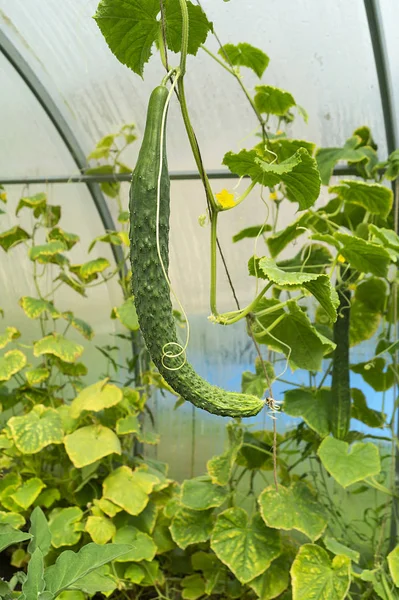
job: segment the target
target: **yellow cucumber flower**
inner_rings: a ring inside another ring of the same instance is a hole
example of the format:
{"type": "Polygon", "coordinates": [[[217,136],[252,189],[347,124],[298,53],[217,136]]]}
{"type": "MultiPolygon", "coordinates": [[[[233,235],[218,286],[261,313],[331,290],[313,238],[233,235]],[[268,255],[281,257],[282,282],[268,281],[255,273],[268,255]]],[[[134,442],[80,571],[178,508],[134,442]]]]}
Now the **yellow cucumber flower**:
{"type": "Polygon", "coordinates": [[[215,195],[218,202],[220,206],[224,209],[226,209],[234,207],[236,203],[235,204],[234,194],[230,193],[228,190],[224,189],[221,192],[215,195]]]}

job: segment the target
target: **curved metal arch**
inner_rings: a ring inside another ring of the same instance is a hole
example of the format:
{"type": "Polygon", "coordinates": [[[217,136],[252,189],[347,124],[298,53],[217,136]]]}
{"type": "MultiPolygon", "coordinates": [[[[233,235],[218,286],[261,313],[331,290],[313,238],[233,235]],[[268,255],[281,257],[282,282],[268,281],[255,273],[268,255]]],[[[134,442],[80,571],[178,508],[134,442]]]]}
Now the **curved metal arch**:
{"type": "MultiPolygon", "coordinates": [[[[88,167],[85,154],[78,141],[71,127],[63,115],[55,100],[44,86],[33,70],[19,51],[6,35],[0,27],[0,50],[17,72],[35,97],[51,121],[71,155],[78,168],[81,172],[88,167]]],[[[103,195],[98,184],[88,180],[86,184],[89,192],[95,205],[103,225],[106,230],[115,230],[115,225],[103,195]]],[[[112,251],[117,264],[124,265],[124,260],[123,251],[117,246],[112,246],[112,251]]]]}

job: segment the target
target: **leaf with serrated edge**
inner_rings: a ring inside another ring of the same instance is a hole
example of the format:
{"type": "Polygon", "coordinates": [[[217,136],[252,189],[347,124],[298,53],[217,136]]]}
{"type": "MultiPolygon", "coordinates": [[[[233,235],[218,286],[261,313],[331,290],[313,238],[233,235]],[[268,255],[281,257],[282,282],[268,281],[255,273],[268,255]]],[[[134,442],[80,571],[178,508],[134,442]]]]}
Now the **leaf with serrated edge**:
{"type": "Polygon", "coordinates": [[[323,533],[327,525],[327,520],[328,516],[323,506],[317,500],[306,484],[302,482],[294,482],[289,488],[279,485],[278,491],[273,487],[266,488],[259,497],[259,506],[262,517],[265,523],[270,527],[287,530],[295,529],[305,534],[313,541],[317,540],[323,533]]]}

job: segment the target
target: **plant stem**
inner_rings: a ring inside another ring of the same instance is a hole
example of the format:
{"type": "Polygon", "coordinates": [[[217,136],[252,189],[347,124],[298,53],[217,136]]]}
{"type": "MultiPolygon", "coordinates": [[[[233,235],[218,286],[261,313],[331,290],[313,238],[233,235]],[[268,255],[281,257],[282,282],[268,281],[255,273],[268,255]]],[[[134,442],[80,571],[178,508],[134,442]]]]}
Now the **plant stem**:
{"type": "Polygon", "coordinates": [[[211,312],[214,316],[218,315],[217,306],[217,226],[218,212],[215,211],[211,216],[211,250],[210,248],[211,256],[211,273],[210,296],[210,302],[211,312]]]}
{"type": "Polygon", "coordinates": [[[199,47],[203,50],[210,56],[221,66],[226,70],[232,75],[235,77],[236,75],[235,71],[231,68],[229,67],[212,52],[204,45],[202,45],[199,47]]]}

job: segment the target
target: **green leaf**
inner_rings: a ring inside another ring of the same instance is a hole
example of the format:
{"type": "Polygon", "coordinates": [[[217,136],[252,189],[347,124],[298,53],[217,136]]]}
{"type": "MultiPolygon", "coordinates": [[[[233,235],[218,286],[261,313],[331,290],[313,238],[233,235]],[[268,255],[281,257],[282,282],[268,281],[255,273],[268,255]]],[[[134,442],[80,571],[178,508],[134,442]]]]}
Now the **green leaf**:
{"type": "MultiPolygon", "coordinates": [[[[111,592],[115,591],[118,585],[116,578],[107,564],[92,571],[88,574],[80,579],[75,585],[71,586],[73,589],[82,590],[91,597],[95,594],[101,593],[106,596],[110,595],[111,592]]],[[[62,594],[57,599],[61,598],[62,594]]]]}
{"type": "MultiPolygon", "coordinates": [[[[267,146],[278,156],[278,162],[281,162],[287,159],[294,154],[300,148],[305,148],[310,155],[313,156],[316,146],[314,143],[305,140],[297,139],[292,139],[284,137],[278,137],[270,140],[270,146],[267,146]]],[[[262,150],[264,146],[262,142],[258,147],[262,150]]]]}
{"type": "Polygon", "coordinates": [[[233,243],[235,243],[244,239],[251,238],[255,238],[262,235],[267,232],[272,230],[271,226],[267,224],[262,225],[252,226],[251,227],[245,228],[238,233],[239,234],[234,235],[232,239],[233,243]]]}
{"type": "Polygon", "coordinates": [[[225,486],[228,482],[239,451],[242,445],[243,439],[243,430],[241,426],[236,423],[232,422],[227,424],[228,446],[226,450],[222,455],[211,458],[207,463],[207,470],[213,484],[216,484],[220,486],[225,486]]]}
{"type": "MultiPolygon", "coordinates": [[[[122,240],[117,231],[113,231],[104,235],[98,236],[93,240],[89,246],[88,251],[89,252],[93,249],[97,242],[101,242],[108,243],[114,245],[122,245],[122,240]]],[[[112,166],[111,168],[111,173],[112,171],[112,166]]]]}
{"type": "Polygon", "coordinates": [[[47,312],[51,318],[55,319],[59,318],[62,314],[57,311],[52,303],[41,299],[38,299],[27,296],[20,298],[19,303],[27,316],[32,319],[35,319],[47,312]]]}
{"type": "MultiPolygon", "coordinates": [[[[336,347],[333,343],[318,332],[311,324],[308,317],[298,306],[294,300],[287,302],[288,313],[282,310],[258,317],[253,329],[254,336],[257,342],[266,344],[272,349],[289,357],[289,362],[292,369],[301,368],[312,371],[317,371],[321,369],[323,356],[331,351],[336,347]],[[272,336],[266,333],[267,328],[271,326],[280,315],[284,317],[278,325],[274,326],[272,336]]],[[[258,305],[258,311],[275,305],[278,301],[262,300],[258,305]]]]}
{"type": "Polygon", "coordinates": [[[345,556],[337,556],[331,561],[326,551],[319,546],[311,544],[306,544],[301,546],[292,566],[291,570],[291,574],[293,593],[293,600],[323,600],[328,598],[328,600],[344,600],[349,589],[351,580],[351,562],[349,558],[345,556]]]}
{"type": "MultiPolygon", "coordinates": [[[[209,31],[212,31],[212,23],[209,22],[205,14],[200,6],[196,6],[192,2],[188,0],[187,5],[189,20],[189,26],[188,53],[196,55],[200,46],[205,42],[209,31]]],[[[166,0],[165,5],[166,27],[166,34],[168,47],[173,51],[177,53],[181,51],[182,35],[182,15],[179,0],[166,0]]]]}
{"type": "Polygon", "coordinates": [[[384,219],[387,217],[392,208],[393,202],[393,191],[382,185],[375,183],[368,183],[355,180],[342,180],[340,184],[329,188],[329,192],[336,194],[340,200],[361,206],[367,211],[372,214],[378,215],[384,219]]]}
{"type": "Polygon", "coordinates": [[[81,319],[75,317],[71,312],[67,311],[62,314],[63,318],[64,318],[69,322],[72,327],[81,333],[82,336],[91,341],[94,336],[94,332],[92,328],[88,323],[81,319]]]}
{"type": "Polygon", "coordinates": [[[60,508],[55,509],[50,513],[49,522],[49,528],[51,535],[51,539],[52,545],[56,548],[64,546],[73,546],[80,540],[82,533],[80,525],[80,522],[84,514],[78,506],[71,506],[71,507],[59,509],[60,508]]]}
{"type": "Polygon", "coordinates": [[[76,279],[64,272],[61,272],[55,280],[56,281],[60,281],[67,285],[81,296],[85,297],[87,296],[86,294],[85,287],[76,279]]]}
{"type": "Polygon", "coordinates": [[[114,143],[115,139],[117,136],[113,134],[105,136],[97,143],[95,149],[87,156],[88,160],[92,159],[109,158],[110,150],[114,143]]]}
{"type": "Polygon", "coordinates": [[[10,350],[3,355],[0,359],[0,381],[9,381],[11,377],[20,371],[26,365],[27,359],[25,355],[19,350],[10,350]]]}
{"type": "Polygon", "coordinates": [[[306,226],[309,220],[309,215],[305,213],[286,228],[267,238],[267,244],[272,257],[276,257],[286,246],[307,231],[306,226]]]}
{"type": "Polygon", "coordinates": [[[353,163],[362,161],[367,155],[363,147],[358,147],[361,140],[357,134],[345,141],[343,148],[319,148],[316,153],[316,158],[323,185],[328,185],[335,166],[340,160],[349,161],[353,163]]]}
{"type": "Polygon", "coordinates": [[[61,253],[68,249],[62,240],[53,240],[46,244],[34,246],[29,250],[29,256],[32,261],[36,261],[42,262],[42,259],[46,260],[48,257],[52,257],[57,254],[61,253]]]}
{"type": "Polygon", "coordinates": [[[379,277],[386,277],[391,259],[389,253],[379,245],[368,242],[358,237],[351,235],[339,233],[335,233],[334,237],[344,245],[340,250],[340,254],[349,262],[352,267],[363,273],[371,273],[379,277]]]}
{"type": "Polygon", "coordinates": [[[158,517],[153,531],[152,533],[152,537],[157,547],[157,554],[162,554],[170,551],[176,548],[176,545],[171,536],[169,528],[171,523],[170,519],[166,518],[161,512],[158,517]]]}
{"type": "Polygon", "coordinates": [[[55,502],[61,498],[61,494],[57,488],[48,488],[42,492],[39,496],[35,502],[35,506],[42,506],[46,508],[50,508],[55,502]]]}
{"type": "Polygon", "coordinates": [[[277,266],[284,271],[297,271],[323,274],[332,262],[333,258],[329,250],[324,246],[316,244],[305,245],[293,258],[277,262],[277,266]]]}
{"type": "Polygon", "coordinates": [[[140,429],[140,425],[138,419],[136,415],[127,415],[129,416],[119,419],[116,423],[116,433],[119,435],[124,435],[133,433],[137,433],[140,429]]]}
{"type": "Polygon", "coordinates": [[[104,258],[98,258],[91,261],[85,263],[81,265],[80,270],[80,274],[83,279],[91,279],[93,275],[98,275],[96,274],[101,273],[105,270],[111,266],[108,260],[104,258]]]}
{"type": "Polygon", "coordinates": [[[225,60],[229,65],[240,67],[242,66],[250,68],[259,78],[261,78],[269,63],[269,57],[261,50],[247,43],[240,43],[236,45],[230,44],[226,44],[219,49],[218,53],[224,61],[225,60]]]}
{"type": "Polygon", "coordinates": [[[27,573],[27,577],[22,585],[22,593],[20,597],[21,599],[32,600],[40,597],[45,588],[44,573],[44,562],[43,555],[40,548],[36,548],[31,557],[28,566],[27,573]]]}
{"type": "Polygon", "coordinates": [[[287,272],[280,269],[272,258],[265,257],[259,258],[252,257],[249,262],[249,270],[250,274],[266,279],[278,285],[279,287],[296,289],[298,288],[305,289],[313,295],[324,309],[332,321],[335,321],[337,317],[337,308],[339,304],[338,296],[327,275],[304,272],[287,272]]]}
{"type": "Polygon", "coordinates": [[[269,385],[269,382],[273,382],[275,378],[275,372],[272,364],[266,361],[260,363],[259,359],[255,359],[256,374],[249,371],[242,372],[241,386],[242,392],[247,394],[254,395],[262,398],[269,385]],[[267,379],[265,375],[264,368],[265,368],[268,375],[267,379]]]}
{"type": "Polygon", "coordinates": [[[117,514],[122,511],[122,508],[114,504],[110,501],[105,499],[106,498],[100,498],[99,500],[95,499],[94,500],[94,504],[99,507],[101,511],[105,513],[108,516],[112,518],[113,517],[117,514]]]}
{"type": "Polygon", "coordinates": [[[27,232],[18,226],[16,226],[0,234],[0,245],[6,252],[17,245],[18,245],[27,240],[31,237],[27,232]]]}
{"type": "Polygon", "coordinates": [[[377,569],[371,570],[364,569],[359,576],[362,581],[365,581],[370,583],[376,595],[375,597],[381,598],[383,600],[392,600],[392,594],[393,590],[391,590],[387,587],[387,583],[388,583],[383,571],[379,568],[375,568],[377,569]],[[390,594],[386,593],[388,588],[389,593],[390,594]],[[383,581],[385,580],[385,586],[383,581]]]}
{"type": "Polygon", "coordinates": [[[284,592],[288,588],[289,582],[289,574],[290,562],[286,555],[282,555],[273,561],[270,567],[263,573],[257,577],[248,584],[261,600],[272,600],[284,592]]]}
{"type": "Polygon", "coordinates": [[[386,283],[382,280],[373,277],[359,284],[356,289],[354,298],[351,305],[350,322],[350,342],[351,346],[355,345],[369,339],[375,334],[378,329],[385,306],[386,290],[386,283]]]}
{"type": "Polygon", "coordinates": [[[399,587],[399,546],[397,546],[388,554],[387,559],[389,569],[392,579],[396,587],[399,587]]]}
{"type": "Polygon", "coordinates": [[[50,375],[50,371],[46,368],[38,368],[25,371],[25,375],[28,383],[31,387],[47,380],[50,375]]]}
{"type": "Polygon", "coordinates": [[[100,567],[127,552],[130,548],[126,545],[113,544],[100,546],[93,543],[89,543],[82,548],[77,553],[70,551],[64,551],[57,559],[56,563],[47,568],[45,573],[46,589],[55,596],[63,590],[71,587],[77,584],[81,579],[100,567]]]}
{"type": "Polygon", "coordinates": [[[55,356],[68,363],[73,363],[83,354],[84,347],[70,340],[59,334],[51,334],[34,343],[33,352],[36,357],[49,354],[55,356]]]}
{"type": "Polygon", "coordinates": [[[39,209],[39,215],[40,213],[40,209],[42,209],[46,206],[47,202],[47,197],[45,193],[39,193],[35,195],[28,197],[23,197],[20,199],[16,209],[16,215],[17,217],[22,208],[26,207],[34,210],[39,209]]]}
{"type": "Polygon", "coordinates": [[[181,492],[181,502],[183,506],[192,510],[205,510],[221,506],[226,500],[228,495],[228,491],[226,488],[213,484],[210,478],[204,477],[197,477],[197,478],[185,480],[182,485],[181,492]]]}
{"type": "MultiPolygon", "coordinates": [[[[129,0],[128,4],[122,0],[101,0],[94,17],[106,40],[111,50],[120,61],[142,77],[145,65],[151,56],[153,44],[158,38],[160,24],[157,18],[160,9],[158,0],[129,0]]],[[[189,53],[196,54],[200,45],[204,43],[211,26],[202,10],[188,1],[190,34],[188,49],[189,53]]],[[[167,38],[168,45],[172,51],[179,52],[181,47],[182,31],[182,19],[178,0],[168,0],[166,4],[167,38]]]]}
{"type": "Polygon", "coordinates": [[[135,331],[139,329],[138,319],[134,303],[134,299],[131,297],[123,303],[120,307],[114,307],[113,312],[112,310],[111,318],[118,318],[123,325],[128,329],[132,331],[135,331]]]}
{"type": "Polygon", "coordinates": [[[296,103],[292,95],[288,92],[272,86],[266,85],[255,86],[256,94],[254,99],[256,107],[260,113],[275,114],[273,115],[282,116],[286,115],[290,108],[296,105],[296,103]]]}
{"type": "Polygon", "coordinates": [[[21,507],[26,510],[31,506],[45,486],[42,480],[36,477],[27,480],[19,487],[17,491],[13,493],[10,497],[21,507]]]}
{"type": "Polygon", "coordinates": [[[106,408],[112,407],[121,402],[123,398],[123,391],[115,385],[108,383],[108,377],[82,389],[73,401],[70,408],[70,413],[72,418],[78,418],[83,411],[89,411],[98,412],[106,408]]]}
{"type": "Polygon", "coordinates": [[[395,379],[394,371],[388,366],[386,371],[384,371],[386,363],[382,357],[378,357],[366,362],[350,366],[352,371],[361,375],[365,382],[369,384],[375,391],[380,392],[386,391],[393,386],[395,379]]]}
{"type": "Polygon", "coordinates": [[[15,327],[7,327],[5,333],[0,335],[0,349],[4,348],[6,346],[12,341],[19,338],[21,334],[20,333],[15,327]]]}
{"type": "Polygon", "coordinates": [[[124,544],[129,544],[132,546],[132,550],[116,559],[116,562],[140,562],[144,560],[150,561],[155,557],[157,549],[156,545],[149,535],[132,526],[124,526],[116,531],[113,538],[113,543],[124,544]]]}
{"type": "Polygon", "coordinates": [[[336,555],[342,555],[347,557],[356,563],[358,563],[360,559],[360,553],[344,545],[339,542],[334,538],[327,536],[323,540],[324,544],[329,551],[336,555]]]}
{"type": "Polygon", "coordinates": [[[357,419],[366,424],[367,426],[375,428],[381,428],[385,425],[386,416],[382,412],[368,408],[365,396],[361,390],[352,387],[351,392],[353,401],[351,417],[357,419]]]}
{"type": "Polygon", "coordinates": [[[132,515],[138,515],[144,510],[149,500],[149,495],[153,490],[154,486],[161,481],[155,476],[137,469],[133,472],[128,466],[122,466],[112,472],[103,482],[103,497],[124,509],[128,513],[132,515]]]}
{"type": "Polygon", "coordinates": [[[8,512],[0,511],[0,525],[6,524],[9,525],[13,528],[17,529],[21,527],[25,524],[25,520],[23,516],[17,513],[13,512],[8,512]]]}
{"type": "Polygon", "coordinates": [[[211,534],[213,527],[213,521],[212,510],[204,511],[191,510],[184,508],[179,508],[174,514],[170,529],[171,535],[174,541],[180,548],[184,549],[191,544],[196,544],[207,541],[211,534]]]}
{"type": "Polygon", "coordinates": [[[273,187],[280,183],[284,184],[287,197],[291,202],[298,202],[300,211],[313,205],[319,195],[320,189],[320,179],[315,160],[309,155],[306,149],[300,147],[293,156],[280,163],[271,163],[263,160],[255,150],[242,150],[237,154],[230,152],[224,156],[223,163],[234,173],[240,176],[249,176],[255,182],[269,187],[273,187]]]}
{"type": "MultiPolygon", "coordinates": [[[[273,470],[273,455],[272,451],[273,443],[273,432],[269,430],[252,431],[245,431],[243,444],[236,459],[237,464],[251,470],[273,470]]],[[[277,433],[277,440],[279,444],[283,439],[277,433]]]]}
{"type": "Polygon", "coordinates": [[[19,531],[20,530],[15,529],[8,524],[0,523],[0,552],[1,552],[8,547],[31,539],[32,536],[28,533],[19,531]]]}
{"type": "Polygon", "coordinates": [[[193,574],[183,578],[181,582],[182,590],[182,598],[185,600],[196,600],[205,594],[205,582],[201,575],[197,574],[193,574]]]}
{"type": "Polygon", "coordinates": [[[62,443],[64,435],[61,418],[57,411],[51,408],[47,408],[43,405],[36,405],[30,412],[23,416],[17,417],[11,417],[8,422],[8,426],[12,434],[14,442],[19,451],[24,454],[34,454],[51,444],[58,444],[62,443]]]}
{"type": "Polygon", "coordinates": [[[81,468],[91,464],[104,457],[114,453],[120,455],[122,452],[120,442],[116,434],[110,429],[99,424],[95,425],[91,425],[79,428],[64,438],[65,449],[71,461],[76,468],[81,468]]]}
{"type": "Polygon", "coordinates": [[[305,534],[313,541],[317,540],[322,534],[326,528],[328,516],[322,504],[319,503],[307,485],[304,482],[298,481],[292,484],[289,488],[279,485],[278,491],[272,486],[265,489],[261,494],[258,501],[261,514],[264,521],[268,526],[278,529],[288,530],[295,529],[305,534]]]}
{"type": "Polygon", "coordinates": [[[324,467],[337,482],[345,488],[352,484],[379,473],[381,468],[378,447],[371,443],[362,443],[360,442],[353,444],[350,448],[348,443],[331,437],[326,437],[319,447],[317,453],[324,467]]]}
{"type": "Polygon", "coordinates": [[[315,431],[322,437],[327,436],[330,432],[330,417],[332,397],[330,389],[320,389],[314,394],[312,390],[304,388],[290,389],[284,394],[284,410],[285,414],[295,417],[300,417],[315,431]]]}
{"type": "Polygon", "coordinates": [[[30,519],[31,524],[29,532],[32,536],[31,540],[28,547],[28,551],[31,555],[37,548],[40,549],[44,558],[48,553],[51,546],[51,532],[46,518],[42,510],[38,507],[36,507],[31,514],[30,519]]]}
{"type": "Polygon", "coordinates": [[[128,566],[123,577],[135,583],[140,584],[141,587],[152,587],[158,584],[163,585],[165,580],[159,564],[156,560],[150,562],[142,561],[142,564],[132,564],[128,566]]]}
{"type": "Polygon", "coordinates": [[[211,548],[222,562],[230,569],[241,583],[247,583],[263,572],[270,566],[271,562],[281,554],[281,545],[278,532],[267,528],[258,513],[249,522],[247,513],[241,508],[235,507],[226,510],[218,515],[211,539],[211,548]]]}
{"type": "Polygon", "coordinates": [[[115,526],[111,520],[105,517],[101,516],[89,516],[86,522],[85,529],[89,534],[91,538],[95,543],[100,545],[105,544],[111,540],[114,535],[116,531],[115,526]]]}

